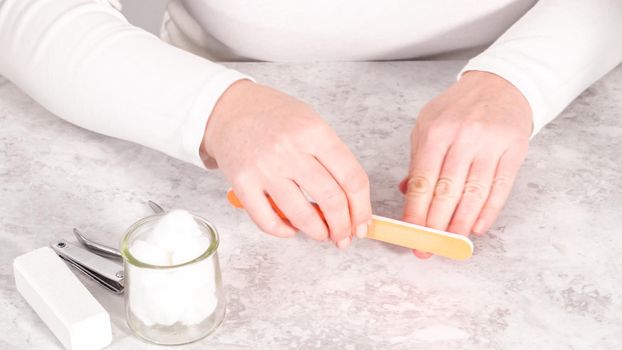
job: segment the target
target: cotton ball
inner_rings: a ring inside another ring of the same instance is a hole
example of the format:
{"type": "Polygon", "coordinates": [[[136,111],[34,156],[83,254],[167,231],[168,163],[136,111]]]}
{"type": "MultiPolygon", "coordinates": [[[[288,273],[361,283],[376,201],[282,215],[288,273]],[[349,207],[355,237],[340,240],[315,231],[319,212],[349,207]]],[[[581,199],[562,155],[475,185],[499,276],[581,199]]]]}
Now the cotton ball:
{"type": "Polygon", "coordinates": [[[143,292],[142,288],[133,288],[125,293],[129,293],[129,302],[131,306],[131,310],[132,314],[142,322],[145,326],[150,327],[156,323],[151,319],[150,314],[151,308],[145,302],[146,299],[143,292]]]}
{"type": "Polygon", "coordinates": [[[166,250],[171,254],[181,247],[183,247],[188,239],[200,236],[202,233],[193,217],[189,212],[182,210],[172,210],[158,220],[151,231],[146,237],[149,242],[166,250]]]}
{"type": "Polygon", "coordinates": [[[206,286],[207,287],[195,289],[192,297],[194,301],[184,312],[181,322],[186,325],[192,325],[200,323],[211,315],[214,310],[217,306],[217,302],[218,300],[212,289],[206,286]]]}
{"type": "Polygon", "coordinates": [[[178,246],[171,256],[171,263],[174,265],[182,264],[192,260],[198,257],[204,253],[208,248],[210,244],[209,238],[204,236],[197,236],[195,237],[190,237],[183,242],[185,243],[181,246],[178,246]]]}
{"type": "Polygon", "coordinates": [[[197,280],[201,280],[203,276],[195,274],[189,272],[191,271],[185,271],[194,266],[185,266],[180,268],[169,276],[167,280],[170,284],[175,286],[177,288],[184,290],[192,290],[195,286],[197,284],[197,280]]]}
{"type": "Polygon", "coordinates": [[[173,275],[169,277],[169,282],[192,290],[203,287],[207,285],[214,289],[215,287],[215,275],[213,259],[210,257],[198,262],[193,263],[174,269],[176,270],[173,275]]]}
{"type": "Polygon", "coordinates": [[[170,265],[170,255],[166,251],[162,249],[158,246],[151,243],[147,241],[141,240],[137,240],[132,243],[130,248],[130,252],[134,257],[140,261],[151,265],[164,266],[170,265]]]}
{"type": "MultiPolygon", "coordinates": [[[[151,290],[158,290],[167,286],[167,280],[162,278],[161,271],[156,270],[152,269],[142,269],[136,273],[134,272],[130,275],[128,281],[133,290],[136,289],[140,289],[146,293],[151,290]]],[[[140,269],[138,268],[132,268],[135,269],[140,269]]]]}
{"type": "Polygon", "coordinates": [[[163,298],[157,292],[167,287],[166,280],[162,279],[161,271],[141,268],[129,265],[127,268],[127,286],[128,290],[126,292],[129,296],[129,303],[132,313],[147,326],[151,326],[159,322],[157,311],[159,306],[158,301],[163,298]]]}
{"type": "Polygon", "coordinates": [[[165,326],[170,326],[179,321],[188,302],[187,293],[183,293],[181,289],[177,286],[164,287],[156,290],[151,290],[145,295],[146,299],[145,303],[151,305],[148,316],[156,323],[165,326]]]}
{"type": "Polygon", "coordinates": [[[198,324],[202,322],[209,317],[217,305],[217,300],[213,297],[207,297],[204,302],[199,303],[192,309],[183,314],[183,318],[181,321],[183,324],[189,326],[198,324]]]}
{"type": "Polygon", "coordinates": [[[196,273],[197,276],[201,276],[201,278],[197,278],[195,282],[194,287],[199,288],[210,288],[210,292],[214,292],[216,287],[215,282],[215,270],[214,261],[211,257],[210,259],[206,259],[197,265],[196,268],[197,272],[196,273]]]}

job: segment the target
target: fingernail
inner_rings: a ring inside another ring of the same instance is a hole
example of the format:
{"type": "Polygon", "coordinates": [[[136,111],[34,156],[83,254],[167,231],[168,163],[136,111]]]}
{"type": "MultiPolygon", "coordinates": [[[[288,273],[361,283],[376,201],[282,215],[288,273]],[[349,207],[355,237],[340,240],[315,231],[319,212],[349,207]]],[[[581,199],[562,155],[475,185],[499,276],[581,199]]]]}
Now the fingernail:
{"type": "Polygon", "coordinates": [[[414,250],[412,250],[413,254],[418,258],[424,260],[425,260],[433,256],[433,254],[425,252],[414,250]]]}
{"type": "Polygon", "coordinates": [[[362,238],[366,237],[368,229],[368,224],[364,223],[363,224],[359,224],[356,229],[356,235],[358,238],[362,238]]]}
{"type": "Polygon", "coordinates": [[[344,249],[348,247],[351,241],[351,239],[349,236],[342,239],[343,240],[338,241],[337,245],[340,249],[344,249]]]}
{"type": "Polygon", "coordinates": [[[473,233],[478,234],[476,235],[481,235],[485,232],[483,232],[485,223],[484,222],[482,219],[478,219],[473,229],[473,233]]]}

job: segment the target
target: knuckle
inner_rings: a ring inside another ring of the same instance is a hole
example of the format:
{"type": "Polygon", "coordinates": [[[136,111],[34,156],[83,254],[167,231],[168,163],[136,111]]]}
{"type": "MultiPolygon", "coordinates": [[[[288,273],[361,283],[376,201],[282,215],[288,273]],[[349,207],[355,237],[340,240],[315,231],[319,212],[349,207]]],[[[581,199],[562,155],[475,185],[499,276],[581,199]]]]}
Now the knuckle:
{"type": "Polygon", "coordinates": [[[284,163],[280,161],[278,155],[279,152],[276,147],[265,153],[258,156],[253,159],[254,164],[249,166],[253,166],[256,172],[262,175],[266,175],[271,173],[275,173],[280,174],[284,172],[284,163]]]}
{"type": "Polygon", "coordinates": [[[427,126],[426,139],[429,142],[433,143],[438,140],[446,138],[449,133],[448,132],[448,128],[442,124],[440,123],[435,123],[427,126]]]}
{"type": "Polygon", "coordinates": [[[483,182],[471,180],[466,182],[464,187],[463,194],[463,199],[467,201],[475,201],[479,202],[485,200],[488,194],[488,186],[483,183],[483,182]]]}
{"type": "Polygon", "coordinates": [[[502,191],[508,190],[511,184],[511,179],[507,176],[496,176],[493,182],[493,186],[498,190],[504,190],[502,191]]]}
{"type": "Polygon", "coordinates": [[[356,171],[349,173],[352,175],[346,176],[344,183],[344,187],[346,191],[351,192],[360,192],[369,189],[369,178],[364,172],[356,171]]]}
{"type": "Polygon", "coordinates": [[[317,216],[317,214],[313,211],[308,208],[304,208],[299,210],[292,215],[292,220],[295,221],[298,226],[302,226],[304,227],[311,226],[314,222],[317,216]]]}
{"type": "Polygon", "coordinates": [[[232,186],[234,189],[236,194],[241,198],[245,197],[247,191],[247,187],[249,183],[251,183],[252,179],[255,177],[252,172],[244,171],[240,171],[233,175],[231,182],[232,186]]]}
{"type": "Polygon", "coordinates": [[[304,128],[301,129],[301,134],[306,137],[315,138],[325,138],[327,133],[330,129],[326,123],[320,118],[307,118],[304,128]]]}
{"type": "Polygon", "coordinates": [[[342,207],[347,204],[346,198],[343,192],[339,190],[333,189],[328,189],[323,192],[320,198],[317,199],[319,204],[327,210],[334,210],[342,207]]]}
{"type": "Polygon", "coordinates": [[[287,150],[292,149],[293,145],[292,139],[295,137],[290,133],[284,132],[280,132],[272,138],[270,145],[271,146],[267,149],[274,154],[281,154],[287,150]]]}
{"type": "Polygon", "coordinates": [[[479,118],[469,119],[465,124],[463,124],[461,128],[463,132],[464,133],[470,136],[479,135],[483,133],[487,128],[488,127],[488,123],[486,121],[479,118]]]}
{"type": "Polygon", "coordinates": [[[416,196],[429,193],[431,190],[431,182],[426,176],[419,174],[410,177],[407,182],[407,191],[406,196],[416,196]]]}
{"type": "Polygon", "coordinates": [[[434,192],[435,198],[442,199],[450,199],[455,198],[456,194],[456,189],[457,187],[455,182],[452,178],[444,177],[439,179],[435,187],[435,191],[434,192]]]}

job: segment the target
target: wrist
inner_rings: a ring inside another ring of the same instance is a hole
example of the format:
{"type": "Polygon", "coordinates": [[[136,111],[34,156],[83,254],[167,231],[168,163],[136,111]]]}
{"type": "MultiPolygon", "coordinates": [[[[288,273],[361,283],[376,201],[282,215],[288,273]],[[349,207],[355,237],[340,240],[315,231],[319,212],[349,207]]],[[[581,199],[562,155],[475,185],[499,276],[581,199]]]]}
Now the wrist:
{"type": "Polygon", "coordinates": [[[463,73],[458,81],[474,86],[474,87],[487,90],[497,101],[495,102],[506,104],[517,110],[516,116],[520,118],[524,118],[529,125],[529,135],[533,130],[533,112],[530,104],[525,96],[516,86],[506,79],[501,76],[491,72],[472,70],[463,73]]]}
{"type": "Polygon", "coordinates": [[[257,83],[245,79],[239,80],[230,85],[220,97],[214,107],[209,117],[205,127],[203,139],[201,145],[200,152],[203,157],[207,157],[215,159],[215,146],[222,135],[223,131],[227,128],[228,121],[236,115],[242,104],[243,97],[247,92],[251,88],[257,83]]]}

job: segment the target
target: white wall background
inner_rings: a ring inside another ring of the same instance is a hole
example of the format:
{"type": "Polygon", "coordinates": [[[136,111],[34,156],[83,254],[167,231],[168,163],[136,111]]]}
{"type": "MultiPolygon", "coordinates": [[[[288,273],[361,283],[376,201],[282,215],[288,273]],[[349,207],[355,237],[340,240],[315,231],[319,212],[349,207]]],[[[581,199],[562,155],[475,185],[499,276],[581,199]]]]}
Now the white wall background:
{"type": "Polygon", "coordinates": [[[130,23],[143,28],[157,35],[159,35],[160,26],[162,21],[163,14],[168,0],[121,0],[123,7],[123,13],[129,21],[130,23]]]}

